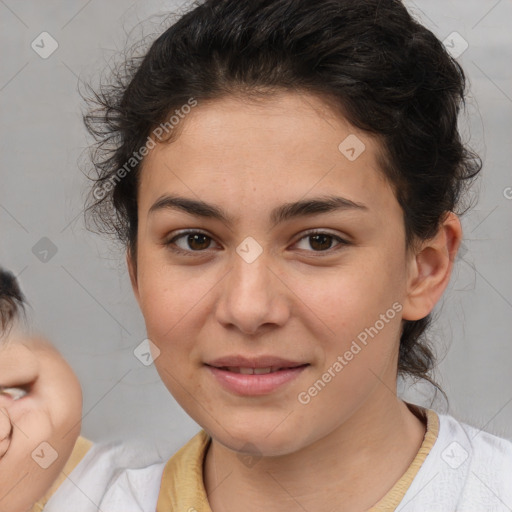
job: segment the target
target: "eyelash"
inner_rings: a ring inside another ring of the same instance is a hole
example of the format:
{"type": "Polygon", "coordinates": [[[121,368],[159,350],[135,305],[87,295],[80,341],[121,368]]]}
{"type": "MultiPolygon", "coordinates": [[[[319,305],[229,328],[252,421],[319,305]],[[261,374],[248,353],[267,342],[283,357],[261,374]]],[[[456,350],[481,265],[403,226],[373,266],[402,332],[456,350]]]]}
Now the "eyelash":
{"type": "MultiPolygon", "coordinates": [[[[178,234],[163,244],[173,252],[188,256],[192,256],[196,253],[203,253],[209,250],[208,249],[193,251],[192,250],[188,251],[175,246],[174,242],[183,237],[195,234],[200,234],[211,240],[214,240],[208,234],[197,230],[187,230],[178,234]]],[[[344,246],[350,245],[350,242],[328,232],[317,230],[313,230],[305,233],[296,243],[298,243],[306,238],[317,235],[326,235],[339,242],[338,249],[334,248],[331,248],[324,251],[306,251],[311,252],[321,255],[326,253],[330,254],[344,246]]]]}

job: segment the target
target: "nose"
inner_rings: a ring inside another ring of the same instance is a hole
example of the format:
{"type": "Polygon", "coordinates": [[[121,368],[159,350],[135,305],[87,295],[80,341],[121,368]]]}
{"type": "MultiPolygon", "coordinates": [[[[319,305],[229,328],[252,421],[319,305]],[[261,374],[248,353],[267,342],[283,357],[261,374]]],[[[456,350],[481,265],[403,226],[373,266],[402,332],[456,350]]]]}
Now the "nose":
{"type": "Polygon", "coordinates": [[[283,326],[287,321],[290,315],[290,293],[280,277],[277,271],[272,268],[272,264],[263,252],[255,260],[245,259],[237,253],[233,253],[233,263],[232,268],[223,284],[220,299],[217,303],[216,318],[226,329],[233,325],[246,335],[254,335],[271,327],[283,326]]]}

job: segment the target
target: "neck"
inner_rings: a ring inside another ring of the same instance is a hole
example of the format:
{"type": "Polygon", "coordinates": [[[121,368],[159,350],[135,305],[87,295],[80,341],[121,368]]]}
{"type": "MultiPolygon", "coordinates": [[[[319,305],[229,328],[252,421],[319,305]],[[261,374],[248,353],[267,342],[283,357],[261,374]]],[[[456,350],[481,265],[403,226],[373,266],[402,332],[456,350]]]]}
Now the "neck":
{"type": "Polygon", "coordinates": [[[393,486],[405,472],[419,450],[425,434],[425,426],[409,409],[404,402],[385,390],[384,395],[365,403],[346,421],[338,428],[316,442],[293,453],[277,457],[264,457],[251,467],[244,465],[236,453],[212,439],[204,464],[204,482],[212,512],[232,512],[242,509],[248,512],[264,510],[286,512],[302,508],[306,510],[332,509],[332,503],[342,503],[345,512],[366,510],[376,504],[393,486]]]}

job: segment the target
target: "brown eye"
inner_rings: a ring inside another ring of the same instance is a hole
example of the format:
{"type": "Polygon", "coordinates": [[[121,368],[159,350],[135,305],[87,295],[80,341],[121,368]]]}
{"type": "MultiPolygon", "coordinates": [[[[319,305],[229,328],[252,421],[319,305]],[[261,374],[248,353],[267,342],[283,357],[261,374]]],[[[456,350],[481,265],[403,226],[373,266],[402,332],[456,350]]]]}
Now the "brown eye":
{"type": "Polygon", "coordinates": [[[314,235],[309,236],[310,242],[311,247],[316,250],[321,250],[319,251],[330,249],[333,240],[333,236],[322,234],[314,235]]]}
{"type": "Polygon", "coordinates": [[[212,238],[204,233],[197,231],[187,231],[180,234],[171,239],[170,241],[165,243],[165,245],[170,247],[174,251],[180,253],[186,253],[201,252],[210,248],[212,238]],[[178,244],[177,241],[181,241],[178,244]]]}
{"type": "Polygon", "coordinates": [[[339,246],[347,245],[350,243],[335,235],[325,232],[310,232],[300,239],[299,243],[304,240],[308,241],[307,244],[310,247],[302,248],[310,252],[329,252],[332,248],[332,242],[337,241],[339,246]],[[313,251],[309,250],[312,249],[313,251]]]}
{"type": "Polygon", "coordinates": [[[209,241],[209,237],[203,234],[188,234],[186,240],[189,247],[196,250],[202,250],[207,249],[210,243],[209,241]]]}

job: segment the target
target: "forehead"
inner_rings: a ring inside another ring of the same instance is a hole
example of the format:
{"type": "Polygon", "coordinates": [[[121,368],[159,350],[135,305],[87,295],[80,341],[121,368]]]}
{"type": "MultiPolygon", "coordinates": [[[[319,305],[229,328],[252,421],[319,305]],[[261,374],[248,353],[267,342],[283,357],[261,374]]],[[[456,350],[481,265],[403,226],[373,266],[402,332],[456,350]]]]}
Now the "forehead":
{"type": "Polygon", "coordinates": [[[262,205],[300,199],[308,195],[322,195],[336,193],[356,202],[371,202],[379,208],[392,206],[394,196],[379,166],[378,155],[381,149],[376,139],[354,127],[319,98],[311,95],[283,92],[256,100],[239,97],[231,97],[200,103],[180,120],[179,135],[172,143],[159,143],[146,157],[142,169],[139,193],[139,207],[147,211],[163,193],[177,193],[191,197],[209,198],[216,203],[240,208],[245,201],[262,205]]]}

